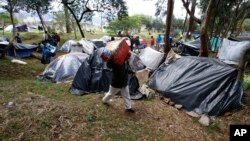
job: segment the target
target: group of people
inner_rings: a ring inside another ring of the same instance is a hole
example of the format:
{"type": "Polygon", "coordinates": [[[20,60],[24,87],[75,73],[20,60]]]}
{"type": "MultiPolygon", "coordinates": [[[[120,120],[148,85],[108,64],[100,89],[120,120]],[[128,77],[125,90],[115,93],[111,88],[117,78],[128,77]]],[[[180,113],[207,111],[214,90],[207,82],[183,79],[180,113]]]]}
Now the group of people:
{"type": "Polygon", "coordinates": [[[155,39],[153,36],[151,36],[150,41],[150,47],[155,48],[153,49],[159,50],[160,48],[160,43],[162,42],[162,38],[160,34],[156,37],[156,42],[155,39]],[[155,45],[155,43],[156,43],[156,44],[155,45]]]}

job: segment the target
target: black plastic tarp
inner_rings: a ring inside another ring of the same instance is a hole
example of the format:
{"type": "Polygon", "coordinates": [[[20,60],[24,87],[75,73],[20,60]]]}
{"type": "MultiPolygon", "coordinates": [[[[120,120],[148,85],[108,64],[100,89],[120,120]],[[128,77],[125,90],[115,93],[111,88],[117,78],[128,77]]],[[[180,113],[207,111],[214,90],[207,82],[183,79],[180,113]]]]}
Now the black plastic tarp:
{"type": "MultiPolygon", "coordinates": [[[[107,67],[105,62],[103,62],[100,56],[102,52],[103,48],[100,48],[96,50],[95,51],[89,62],[90,63],[84,62],[78,70],[76,74],[70,89],[70,93],[74,95],[83,95],[90,92],[108,92],[111,81],[112,72],[113,71],[108,68],[107,67]]],[[[132,75],[133,76],[129,76],[129,83],[130,93],[131,99],[139,99],[143,97],[143,96],[139,91],[138,93],[139,84],[137,79],[136,76],[132,75]]]]}
{"type": "Polygon", "coordinates": [[[198,39],[193,41],[187,42],[182,43],[182,50],[181,55],[186,56],[197,56],[199,55],[200,45],[200,39],[198,39]]]}
{"type": "Polygon", "coordinates": [[[197,114],[206,114],[210,116],[216,116],[221,114],[227,111],[231,111],[242,107],[242,103],[241,101],[243,93],[243,89],[241,84],[238,80],[236,82],[237,70],[224,63],[219,61],[220,60],[198,57],[187,56],[176,60],[169,64],[162,64],[151,76],[148,83],[149,87],[158,91],[164,96],[169,98],[178,104],[181,104],[186,110],[190,111],[194,110],[197,114]]]}

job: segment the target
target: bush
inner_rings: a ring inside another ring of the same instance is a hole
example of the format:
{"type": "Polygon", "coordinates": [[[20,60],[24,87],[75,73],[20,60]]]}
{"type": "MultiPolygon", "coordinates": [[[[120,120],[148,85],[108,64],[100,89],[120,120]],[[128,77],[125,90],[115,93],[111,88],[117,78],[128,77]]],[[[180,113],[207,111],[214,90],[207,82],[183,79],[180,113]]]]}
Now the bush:
{"type": "Polygon", "coordinates": [[[245,75],[244,78],[243,86],[244,90],[250,89],[250,75],[245,75]]]}

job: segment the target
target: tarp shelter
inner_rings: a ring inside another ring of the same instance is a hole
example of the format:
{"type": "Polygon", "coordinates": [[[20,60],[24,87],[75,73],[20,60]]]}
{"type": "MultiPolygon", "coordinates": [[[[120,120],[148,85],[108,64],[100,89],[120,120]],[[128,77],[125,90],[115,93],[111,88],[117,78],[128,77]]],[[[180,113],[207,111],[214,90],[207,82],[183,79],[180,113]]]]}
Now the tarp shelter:
{"type": "Polygon", "coordinates": [[[153,49],[149,47],[144,48],[146,49],[142,49],[141,54],[140,52],[139,57],[145,66],[151,70],[155,70],[160,64],[164,56],[164,54],[153,49]]]}
{"type": "Polygon", "coordinates": [[[70,40],[66,41],[62,46],[60,50],[62,50],[64,52],[83,52],[89,54],[93,54],[93,53],[95,46],[93,42],[83,39],[79,40],[81,41],[70,40]]]}
{"type": "MultiPolygon", "coordinates": [[[[26,44],[17,43],[13,43],[13,47],[15,48],[16,52],[16,57],[30,57],[33,51],[37,49],[40,46],[36,45],[26,44]]],[[[15,54],[14,55],[14,50],[13,48],[9,48],[7,52],[6,51],[6,55],[10,56],[14,56],[15,54]]],[[[2,49],[8,46],[9,44],[9,42],[7,41],[3,41],[1,42],[0,43],[0,48],[2,48],[2,49]]]]}
{"type": "MultiPolygon", "coordinates": [[[[19,32],[28,32],[29,30],[28,26],[25,24],[21,24],[23,25],[16,25],[16,31],[19,32]]],[[[13,25],[11,25],[7,26],[4,30],[4,32],[12,32],[13,30],[13,25]]]]}
{"type": "Polygon", "coordinates": [[[218,56],[219,60],[220,60],[228,64],[231,64],[238,65],[240,61],[240,59],[244,50],[250,48],[250,41],[234,41],[226,39],[223,39],[223,41],[221,47],[220,46],[218,56]]]}
{"type": "MultiPolygon", "coordinates": [[[[14,43],[13,45],[16,50],[16,57],[30,57],[33,51],[34,51],[40,46],[36,45],[26,44],[14,43]]],[[[13,48],[11,48],[7,51],[7,55],[10,56],[14,56],[14,52],[13,48]]]]}
{"type": "Polygon", "coordinates": [[[195,39],[197,40],[182,43],[182,48],[181,55],[186,56],[197,56],[199,55],[200,47],[200,43],[201,45],[200,39],[195,39]]]}
{"type": "Polygon", "coordinates": [[[84,53],[74,52],[75,53],[71,53],[60,56],[54,60],[47,66],[42,74],[42,75],[39,76],[39,79],[43,80],[44,79],[52,80],[57,82],[72,81],[74,78],[76,73],[83,62],[88,62],[89,55],[84,53]]]}
{"type": "MultiPolygon", "coordinates": [[[[106,62],[102,62],[104,61],[100,57],[103,50],[103,48],[98,48],[100,49],[95,50],[95,52],[90,60],[90,62],[83,62],[81,66],[77,72],[70,89],[70,93],[74,95],[82,95],[86,94],[90,92],[106,92],[108,91],[111,80],[112,73],[110,69],[106,66],[106,62]]],[[[138,92],[139,84],[138,80],[137,80],[136,76],[132,75],[129,78],[129,84],[131,99],[138,99],[142,98],[142,94],[138,92]]]]}
{"type": "Polygon", "coordinates": [[[236,69],[216,59],[205,58],[201,57],[186,56],[179,59],[175,60],[169,64],[163,64],[153,73],[149,79],[148,85],[152,89],[156,90],[164,96],[169,98],[176,103],[183,105],[184,109],[190,111],[194,111],[199,114],[205,114],[211,116],[215,116],[223,114],[225,112],[234,110],[242,107],[242,101],[243,89],[241,83],[238,81],[236,81],[237,71],[236,69]]]}
{"type": "Polygon", "coordinates": [[[105,43],[109,42],[111,40],[111,36],[106,36],[106,35],[102,37],[99,39],[105,43]]]}
{"type": "Polygon", "coordinates": [[[102,40],[94,39],[92,40],[91,40],[97,48],[105,47],[106,43],[105,44],[102,40]]]}

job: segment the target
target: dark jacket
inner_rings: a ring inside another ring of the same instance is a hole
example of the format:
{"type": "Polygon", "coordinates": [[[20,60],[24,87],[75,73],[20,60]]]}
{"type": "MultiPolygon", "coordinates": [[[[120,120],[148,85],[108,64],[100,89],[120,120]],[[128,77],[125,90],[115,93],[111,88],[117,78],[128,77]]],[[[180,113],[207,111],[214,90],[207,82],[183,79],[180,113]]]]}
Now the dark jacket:
{"type": "Polygon", "coordinates": [[[111,86],[115,87],[116,88],[122,88],[127,86],[128,84],[128,75],[129,69],[128,62],[126,61],[122,64],[121,65],[119,64],[114,63],[113,59],[110,59],[109,61],[108,59],[107,66],[112,69],[112,75],[111,86]]]}

